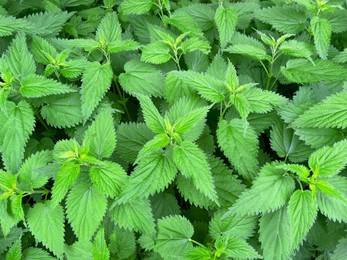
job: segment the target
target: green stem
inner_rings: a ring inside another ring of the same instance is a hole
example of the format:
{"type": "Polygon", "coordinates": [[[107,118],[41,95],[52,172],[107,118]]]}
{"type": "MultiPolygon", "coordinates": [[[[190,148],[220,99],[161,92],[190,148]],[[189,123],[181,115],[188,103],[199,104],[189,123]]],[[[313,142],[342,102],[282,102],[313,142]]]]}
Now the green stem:
{"type": "Polygon", "coordinates": [[[190,239],[188,240],[194,244],[198,245],[198,246],[206,248],[206,246],[192,239],[190,239]]]}

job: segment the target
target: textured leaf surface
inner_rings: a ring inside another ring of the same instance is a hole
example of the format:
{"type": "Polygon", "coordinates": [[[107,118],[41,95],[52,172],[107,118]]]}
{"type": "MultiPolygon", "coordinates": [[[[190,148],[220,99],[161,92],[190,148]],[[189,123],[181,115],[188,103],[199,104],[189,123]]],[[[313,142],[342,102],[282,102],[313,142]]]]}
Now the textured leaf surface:
{"type": "Polygon", "coordinates": [[[118,19],[117,14],[114,12],[110,12],[105,15],[105,16],[100,23],[98,29],[96,33],[96,40],[103,43],[108,43],[118,41],[122,40],[121,39],[121,28],[118,19]]]}
{"type": "Polygon", "coordinates": [[[180,71],[177,72],[170,73],[176,76],[194,89],[204,98],[212,102],[220,102],[226,99],[225,98],[227,89],[223,81],[214,78],[210,76],[191,71],[180,71]]]}
{"type": "Polygon", "coordinates": [[[256,12],[256,17],[263,22],[270,24],[276,29],[281,32],[286,33],[298,33],[304,30],[305,26],[306,16],[304,12],[298,10],[294,7],[288,6],[284,6],[282,7],[274,7],[270,8],[262,9],[256,12]]]}
{"type": "Polygon", "coordinates": [[[311,19],[310,23],[314,38],[314,41],[317,52],[322,59],[327,59],[328,49],[330,42],[331,34],[332,32],[332,28],[330,23],[328,20],[320,18],[316,16],[311,19]]]}
{"type": "Polygon", "coordinates": [[[19,80],[23,79],[29,75],[35,73],[36,69],[35,63],[32,54],[29,52],[26,41],[26,38],[24,34],[20,33],[16,37],[12,42],[8,50],[6,60],[10,71],[15,78],[19,80]]]}
{"type": "Polygon", "coordinates": [[[114,222],[119,226],[126,229],[132,230],[139,231],[146,234],[153,234],[155,231],[154,219],[153,216],[150,203],[148,199],[136,199],[123,204],[118,205],[112,210],[111,215],[114,222]]]}
{"type": "Polygon", "coordinates": [[[307,159],[313,150],[303,142],[299,138],[291,128],[280,120],[276,120],[273,125],[273,127],[270,133],[270,140],[272,149],[282,158],[289,158],[290,161],[295,162],[301,162],[307,159]]]}
{"type": "Polygon", "coordinates": [[[18,170],[19,179],[21,183],[21,185],[25,185],[25,188],[29,190],[31,189],[38,188],[42,187],[48,180],[48,176],[41,173],[40,172],[39,170],[52,160],[52,153],[49,151],[42,151],[34,154],[29,157],[22,165],[19,171],[18,170]]]}
{"type": "Polygon", "coordinates": [[[33,234],[37,240],[41,242],[57,256],[63,253],[64,241],[64,215],[63,210],[61,206],[52,207],[49,203],[36,203],[34,207],[29,210],[27,216],[27,221],[30,229],[33,234]]]}
{"type": "Polygon", "coordinates": [[[22,80],[21,83],[21,87],[19,91],[24,97],[33,98],[43,97],[44,96],[60,94],[72,92],[77,92],[70,86],[51,79],[49,79],[39,75],[30,75],[22,80]]]}
{"type": "Polygon", "coordinates": [[[0,110],[0,118],[3,117],[4,118],[3,125],[0,126],[0,150],[2,154],[2,158],[5,165],[7,169],[13,172],[17,172],[23,159],[24,155],[24,149],[29,137],[33,130],[35,124],[35,120],[33,112],[29,104],[24,100],[16,104],[12,102],[7,102],[6,113],[0,110]]]}
{"type": "Polygon", "coordinates": [[[148,12],[151,8],[153,4],[151,0],[124,0],[121,5],[122,11],[126,14],[140,14],[148,12]]]}
{"type": "Polygon", "coordinates": [[[235,168],[240,174],[249,179],[252,179],[255,175],[258,169],[257,152],[258,154],[258,141],[257,136],[255,132],[251,126],[247,125],[240,119],[232,119],[229,123],[224,120],[219,123],[217,131],[217,137],[218,143],[224,153],[235,168]]]}
{"type": "Polygon", "coordinates": [[[89,65],[82,78],[81,94],[82,112],[85,121],[87,120],[101,100],[109,88],[111,84],[113,74],[111,66],[108,64],[101,65],[100,63],[94,62],[89,65]]]}
{"type": "Polygon", "coordinates": [[[212,237],[216,240],[222,236],[233,236],[237,238],[244,239],[251,237],[254,232],[257,222],[257,217],[253,216],[243,216],[239,215],[231,214],[227,216],[223,216],[223,211],[221,211],[216,213],[212,219],[209,224],[209,232],[212,237]]]}
{"type": "Polygon", "coordinates": [[[312,191],[306,190],[304,191],[300,190],[296,190],[292,195],[289,202],[288,207],[288,211],[290,224],[290,228],[292,236],[292,249],[295,250],[302,242],[305,238],[309,230],[312,226],[316,218],[317,213],[317,209],[316,198],[312,191]]]}
{"type": "Polygon", "coordinates": [[[291,252],[291,246],[290,242],[291,234],[289,219],[286,206],[274,212],[265,214],[260,218],[260,231],[259,229],[260,236],[260,240],[262,244],[263,252],[263,257],[266,259],[274,259],[285,260],[289,259],[291,252]]]}
{"type": "Polygon", "coordinates": [[[185,217],[174,215],[158,220],[158,224],[157,229],[158,229],[158,233],[154,250],[163,256],[177,256],[181,255],[186,251],[193,248],[192,244],[190,240],[194,233],[194,229],[191,223],[185,217]]]}
{"type": "Polygon", "coordinates": [[[143,114],[146,124],[153,132],[158,133],[163,133],[165,132],[164,119],[160,114],[158,110],[152,101],[148,96],[147,96],[142,95],[137,97],[140,101],[141,106],[143,114]]]}
{"type": "Polygon", "coordinates": [[[63,164],[59,170],[56,175],[54,184],[52,190],[52,205],[54,206],[61,202],[61,200],[63,200],[67,193],[69,189],[75,182],[80,172],[80,165],[76,164],[73,162],[65,162],[67,163],[63,164]]]}
{"type": "Polygon", "coordinates": [[[347,92],[341,92],[337,94],[330,96],[321,102],[312,107],[301,115],[297,120],[295,120],[293,125],[296,127],[320,127],[318,128],[327,127],[335,127],[343,129],[347,127],[347,109],[346,111],[347,103],[347,92]]]}
{"type": "Polygon", "coordinates": [[[225,47],[232,36],[234,32],[237,21],[237,15],[236,11],[232,6],[228,6],[227,8],[222,7],[224,6],[219,6],[216,11],[215,16],[215,22],[219,33],[220,43],[222,48],[225,47]]]}
{"type": "Polygon", "coordinates": [[[116,145],[116,134],[115,132],[113,116],[110,110],[103,110],[97,117],[90,127],[88,129],[85,134],[84,139],[84,144],[89,146],[90,149],[89,154],[100,159],[102,158],[106,158],[110,157],[114,150],[116,145]]]}
{"type": "Polygon", "coordinates": [[[147,95],[151,95],[156,97],[159,96],[163,96],[164,92],[164,77],[153,65],[149,64],[136,60],[131,60],[125,64],[124,68],[125,72],[119,75],[119,81],[124,90],[129,93],[133,95],[142,94],[147,95]]]}
{"type": "MultiPolygon", "coordinates": [[[[347,222],[347,206],[345,202],[341,200],[322,192],[319,189],[317,192],[317,204],[319,209],[322,214],[335,221],[343,222],[347,222]]],[[[347,197],[347,180],[345,177],[337,176],[331,176],[333,177],[324,178],[324,180],[328,181],[333,187],[343,194],[346,199],[347,197]]]]}
{"type": "Polygon", "coordinates": [[[127,175],[125,171],[119,164],[111,162],[104,162],[98,166],[92,166],[90,169],[90,177],[94,185],[101,191],[108,196],[115,197],[119,195],[121,191],[127,180],[127,175]]]}
{"type": "Polygon", "coordinates": [[[105,214],[107,201],[105,195],[95,187],[82,183],[83,184],[76,185],[70,192],[67,198],[66,203],[66,211],[68,220],[71,225],[74,232],[80,241],[86,241],[90,239],[97,229],[105,214]]]}
{"type": "Polygon", "coordinates": [[[252,246],[245,241],[231,236],[226,239],[227,241],[226,240],[227,246],[226,244],[225,254],[230,258],[251,259],[257,259],[261,257],[252,246]]]}
{"type": "Polygon", "coordinates": [[[138,153],[141,150],[145,143],[152,139],[154,137],[154,133],[143,123],[133,123],[125,124],[123,123],[118,126],[117,131],[117,142],[118,142],[116,150],[120,157],[127,161],[132,162],[136,160],[138,153]]]}
{"type": "Polygon", "coordinates": [[[207,161],[206,156],[202,150],[195,144],[190,142],[184,142],[179,146],[174,146],[173,158],[176,166],[185,177],[191,178],[197,189],[213,201],[217,201],[217,195],[214,184],[210,167],[207,161]]]}
{"type": "Polygon", "coordinates": [[[303,59],[294,59],[288,61],[286,67],[281,67],[281,71],[285,78],[292,82],[297,83],[309,83],[325,81],[342,81],[347,79],[346,69],[339,65],[331,61],[325,60],[319,60],[315,61],[315,66],[310,61],[303,59]]]}
{"type": "Polygon", "coordinates": [[[47,104],[42,107],[41,112],[42,117],[46,120],[48,124],[58,128],[75,126],[83,120],[80,97],[79,93],[69,93],[71,94],[60,95],[56,97],[51,97],[46,100],[47,104]]]}
{"type": "Polygon", "coordinates": [[[266,164],[260,171],[258,176],[253,183],[252,187],[241,194],[239,198],[230,210],[236,213],[245,215],[250,214],[269,213],[274,211],[282,207],[286,204],[290,197],[295,187],[294,180],[289,176],[284,176],[284,171],[276,167],[276,164],[266,164]]]}
{"type": "Polygon", "coordinates": [[[176,175],[177,171],[176,167],[171,158],[167,155],[160,152],[155,152],[145,157],[139,164],[132,173],[123,190],[119,202],[123,203],[135,198],[140,197],[146,197],[160,191],[164,190],[174,179],[176,175]]]}
{"type": "Polygon", "coordinates": [[[310,167],[314,173],[320,176],[327,176],[334,175],[340,172],[344,168],[347,163],[347,141],[341,141],[336,143],[331,147],[324,147],[312,153],[310,157],[308,162],[310,167]]]}

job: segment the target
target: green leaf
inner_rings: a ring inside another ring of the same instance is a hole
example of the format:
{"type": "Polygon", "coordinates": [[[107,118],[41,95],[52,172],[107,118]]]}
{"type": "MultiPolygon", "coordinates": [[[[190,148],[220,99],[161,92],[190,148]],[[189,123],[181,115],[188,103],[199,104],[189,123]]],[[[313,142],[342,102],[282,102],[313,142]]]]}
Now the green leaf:
{"type": "Polygon", "coordinates": [[[12,192],[16,190],[17,182],[17,176],[12,174],[13,173],[7,172],[0,170],[0,188],[4,191],[10,191],[12,192]]]}
{"type": "Polygon", "coordinates": [[[119,156],[125,160],[129,162],[134,162],[138,156],[138,152],[142,149],[144,145],[154,137],[154,133],[143,123],[123,123],[118,126],[117,131],[117,147],[116,151],[119,156]]]}
{"type": "Polygon", "coordinates": [[[251,107],[245,95],[241,93],[242,94],[234,95],[230,95],[230,101],[235,107],[239,114],[242,119],[246,119],[248,116],[250,112],[251,107]]]}
{"type": "Polygon", "coordinates": [[[82,78],[81,94],[82,112],[84,120],[88,119],[103,97],[106,93],[110,86],[112,81],[113,74],[111,66],[107,63],[103,65],[97,62],[92,62],[87,68],[82,78]]]}
{"type": "Polygon", "coordinates": [[[146,234],[154,234],[155,230],[154,220],[149,200],[147,199],[136,199],[123,204],[117,205],[112,209],[111,214],[112,220],[119,226],[126,229],[132,230],[139,231],[146,234]]]}
{"type": "Polygon", "coordinates": [[[274,163],[272,164],[267,164],[260,170],[259,175],[254,181],[251,188],[244,191],[234,205],[230,208],[230,212],[244,215],[274,212],[285,205],[289,199],[295,187],[295,183],[292,177],[284,175],[285,171],[276,167],[279,163],[274,163]]]}
{"type": "Polygon", "coordinates": [[[340,239],[336,247],[336,248],[332,254],[330,255],[330,259],[333,260],[339,260],[344,258],[346,254],[347,240],[347,238],[343,238],[341,239],[340,239]]]}
{"type": "Polygon", "coordinates": [[[5,167],[9,170],[13,172],[17,172],[18,171],[24,156],[24,149],[30,135],[34,129],[35,124],[35,120],[33,112],[29,104],[24,99],[17,104],[11,102],[7,102],[6,110],[7,110],[5,115],[1,110],[0,113],[0,118],[3,116],[4,119],[3,124],[0,128],[0,149],[5,167]]]}
{"type": "Polygon", "coordinates": [[[253,216],[243,216],[234,214],[230,214],[227,216],[223,216],[226,211],[217,211],[211,220],[209,224],[209,233],[214,240],[216,240],[222,236],[233,236],[240,239],[247,239],[252,236],[256,227],[257,223],[257,217],[253,216]]]}
{"type": "Polygon", "coordinates": [[[270,60],[271,58],[269,55],[268,56],[264,47],[262,47],[246,44],[234,44],[223,50],[225,51],[234,54],[246,55],[247,56],[253,58],[257,60],[270,60]]]}
{"type": "Polygon", "coordinates": [[[190,131],[197,123],[205,119],[209,110],[209,107],[203,107],[194,110],[187,114],[177,119],[174,125],[175,132],[181,134],[183,134],[190,131]]]}
{"type": "Polygon", "coordinates": [[[58,35],[67,21],[74,13],[65,11],[59,11],[55,12],[43,12],[45,13],[40,12],[26,16],[24,19],[29,22],[29,26],[24,27],[23,30],[31,34],[41,35],[45,37],[54,37],[58,35]]]}
{"type": "Polygon", "coordinates": [[[173,181],[176,176],[177,170],[175,165],[170,157],[166,154],[159,151],[146,156],[143,160],[140,161],[138,165],[132,173],[129,179],[126,183],[119,200],[118,199],[118,203],[122,203],[127,202],[131,199],[141,198],[143,197],[147,198],[147,197],[163,190],[173,181]]]}
{"type": "Polygon", "coordinates": [[[72,139],[68,140],[61,140],[56,143],[54,149],[53,155],[54,159],[61,163],[65,163],[67,161],[71,161],[71,159],[77,159],[79,156],[80,145],[79,144],[75,139],[72,139]]]}
{"type": "Polygon", "coordinates": [[[46,40],[38,36],[34,36],[31,48],[33,56],[34,56],[35,60],[43,64],[47,65],[52,63],[58,55],[58,53],[54,47],[46,40]]]}
{"type": "Polygon", "coordinates": [[[183,9],[179,9],[174,12],[174,13],[170,15],[170,18],[164,16],[163,21],[165,23],[170,24],[174,26],[180,30],[181,32],[186,33],[191,36],[202,36],[202,33],[196,22],[190,14],[191,13],[187,12],[183,9]]]}
{"type": "Polygon", "coordinates": [[[281,72],[283,76],[291,82],[296,83],[311,83],[325,81],[343,81],[347,79],[346,69],[339,65],[331,61],[325,60],[316,60],[314,66],[310,61],[303,59],[292,59],[287,62],[286,67],[281,66],[281,72]]]}
{"type": "Polygon", "coordinates": [[[334,61],[338,63],[346,63],[347,61],[347,48],[346,48],[338,54],[333,58],[333,62],[334,61]]]}
{"type": "Polygon", "coordinates": [[[80,58],[82,59],[75,59],[64,62],[64,64],[60,71],[63,76],[67,78],[72,79],[79,77],[85,70],[89,63],[88,62],[85,58],[80,58]]]}
{"type": "Polygon", "coordinates": [[[302,128],[303,127],[317,127],[321,128],[328,127],[334,127],[344,129],[347,127],[347,115],[346,111],[347,101],[347,92],[343,91],[334,95],[331,95],[321,102],[313,106],[308,110],[301,114],[299,118],[294,121],[293,126],[302,128]]]}
{"type": "Polygon", "coordinates": [[[291,231],[290,226],[289,219],[286,206],[274,212],[263,214],[261,218],[259,223],[260,229],[259,231],[260,235],[260,240],[262,245],[263,253],[263,257],[266,259],[272,259],[285,260],[289,259],[292,251],[291,248],[291,231]]]}
{"type": "Polygon", "coordinates": [[[204,98],[212,102],[218,103],[224,101],[226,97],[227,90],[228,90],[224,82],[207,75],[191,71],[175,71],[170,73],[170,75],[174,75],[197,91],[204,98]]]}
{"type": "Polygon", "coordinates": [[[132,40],[126,40],[122,41],[112,42],[108,44],[108,52],[111,53],[116,53],[126,51],[131,51],[140,48],[140,44],[132,40]]]}
{"type": "Polygon", "coordinates": [[[43,174],[39,170],[41,169],[49,163],[52,159],[52,153],[49,151],[41,151],[31,155],[22,165],[18,173],[20,184],[25,190],[28,190],[40,188],[46,184],[48,180],[48,176],[43,174]]]}
{"type": "Polygon", "coordinates": [[[23,259],[28,260],[38,260],[36,259],[45,260],[52,260],[56,259],[49,254],[49,253],[42,249],[38,248],[29,247],[23,251],[23,259]]]}
{"type": "Polygon", "coordinates": [[[140,14],[147,13],[151,8],[153,4],[152,0],[124,0],[121,5],[122,10],[124,13],[125,14],[140,14]]]}
{"type": "Polygon", "coordinates": [[[127,174],[124,170],[119,164],[107,161],[103,161],[103,163],[97,166],[91,166],[89,174],[91,179],[94,185],[101,191],[105,194],[110,197],[114,197],[119,195],[121,191],[127,180],[127,174]]]}
{"type": "Polygon", "coordinates": [[[289,56],[301,58],[305,58],[311,62],[313,62],[311,56],[314,54],[312,46],[308,43],[295,40],[288,40],[290,41],[286,41],[280,45],[279,50],[284,54],[289,56]]]}
{"type": "Polygon", "coordinates": [[[151,154],[151,153],[156,151],[161,150],[165,147],[170,144],[171,138],[165,133],[161,134],[159,134],[155,135],[153,139],[144,144],[144,145],[141,150],[140,150],[136,160],[135,163],[136,164],[145,157],[146,157],[151,154]]]}
{"type": "Polygon", "coordinates": [[[105,109],[99,113],[95,120],[85,133],[84,137],[83,144],[88,146],[90,149],[89,154],[99,159],[111,157],[116,145],[116,132],[115,134],[113,115],[109,109],[105,109]]]}
{"type": "Polygon", "coordinates": [[[304,11],[302,11],[294,6],[285,5],[281,7],[279,6],[262,9],[255,12],[256,18],[263,22],[270,24],[277,30],[284,33],[294,34],[299,33],[305,30],[305,24],[307,17],[304,11]]]}
{"type": "Polygon", "coordinates": [[[80,165],[73,162],[68,162],[64,164],[63,164],[59,170],[56,175],[54,184],[52,190],[52,205],[55,206],[57,205],[63,200],[67,193],[70,187],[74,184],[78,177],[80,172],[80,165]]]}
{"type": "Polygon", "coordinates": [[[42,242],[43,245],[53,252],[56,256],[60,256],[63,252],[64,248],[64,216],[63,209],[60,205],[53,207],[49,202],[47,203],[37,202],[32,209],[31,207],[27,214],[27,221],[29,228],[31,232],[38,241],[42,242]]]}
{"type": "Polygon", "coordinates": [[[65,84],[64,84],[52,79],[46,78],[42,76],[38,75],[30,75],[26,77],[19,83],[21,84],[21,88],[19,89],[19,93],[23,96],[29,98],[36,98],[51,95],[62,94],[64,93],[75,92],[77,91],[70,86],[65,84]]]}
{"type": "Polygon", "coordinates": [[[81,183],[73,187],[70,192],[67,198],[66,203],[66,208],[67,218],[70,224],[79,241],[88,241],[94,234],[103,218],[106,211],[107,201],[105,195],[95,187],[89,185],[85,183],[81,183]]]}
{"type": "MultiPolygon", "coordinates": [[[[231,66],[234,66],[230,63],[228,64],[223,57],[219,54],[218,54],[216,55],[215,55],[211,63],[210,63],[206,73],[212,77],[224,81],[227,77],[227,75],[228,71],[231,76],[233,70],[234,73],[234,77],[237,81],[238,80],[235,68],[232,69],[231,66]]],[[[238,81],[236,85],[236,84],[235,88],[238,86],[238,81]]]]}
{"type": "Polygon", "coordinates": [[[312,32],[314,37],[314,41],[317,52],[322,59],[327,59],[328,51],[329,46],[332,32],[332,27],[329,21],[325,19],[323,19],[317,16],[316,16],[311,19],[310,24],[312,32]]]}
{"type": "Polygon", "coordinates": [[[189,250],[190,251],[185,252],[184,257],[184,259],[195,260],[207,260],[212,258],[211,253],[209,249],[204,247],[195,247],[189,250]]]}
{"type": "Polygon", "coordinates": [[[29,52],[26,41],[26,38],[24,34],[20,33],[16,37],[12,42],[8,50],[6,57],[6,61],[9,69],[12,75],[19,81],[25,78],[29,75],[35,73],[36,69],[35,63],[32,54],[29,52]]]}
{"type": "Polygon", "coordinates": [[[312,153],[309,159],[308,163],[310,167],[314,174],[321,176],[329,176],[337,174],[346,166],[347,162],[347,141],[343,140],[334,144],[333,146],[329,147],[326,146],[312,153]]]}
{"type": "Polygon", "coordinates": [[[41,112],[42,117],[45,119],[48,124],[58,128],[69,127],[75,126],[80,123],[83,119],[81,109],[81,102],[79,93],[70,93],[66,94],[47,98],[45,101],[46,104],[42,107],[41,112]]]}
{"type": "Polygon", "coordinates": [[[261,258],[261,257],[252,246],[247,243],[247,242],[231,236],[226,238],[226,241],[227,245],[224,251],[224,254],[228,256],[227,257],[231,258],[246,259],[257,259],[261,258]]]}
{"type": "Polygon", "coordinates": [[[206,154],[195,144],[190,142],[184,141],[179,146],[175,146],[173,152],[173,159],[177,167],[183,176],[192,180],[196,188],[206,196],[213,201],[217,202],[217,195],[214,184],[210,167],[207,161],[206,154]]]}
{"type": "Polygon", "coordinates": [[[170,49],[171,51],[170,47],[165,44],[161,42],[156,42],[148,45],[143,48],[142,51],[141,60],[145,62],[156,64],[160,64],[168,62],[171,58],[170,49]]]}
{"type": "Polygon", "coordinates": [[[182,175],[178,175],[176,181],[177,188],[179,192],[179,194],[183,197],[185,201],[189,202],[190,204],[198,207],[207,209],[212,208],[216,206],[216,203],[213,201],[199,190],[198,190],[196,186],[191,178],[187,178],[182,175]]]}
{"type": "Polygon", "coordinates": [[[118,19],[117,14],[114,12],[108,12],[101,21],[96,32],[96,34],[95,39],[99,42],[103,44],[105,44],[122,40],[121,33],[121,28],[118,19]]]}
{"type": "Polygon", "coordinates": [[[273,125],[270,135],[271,148],[282,158],[289,158],[290,161],[295,162],[301,162],[307,160],[312,151],[312,149],[303,142],[299,138],[295,133],[293,129],[292,129],[285,123],[280,120],[276,120],[273,125]]]}
{"type": "Polygon", "coordinates": [[[295,130],[295,134],[299,136],[299,138],[312,147],[317,149],[322,147],[325,145],[332,145],[336,142],[343,140],[345,137],[343,133],[342,134],[340,130],[331,128],[300,128],[295,130]]]}
{"type": "Polygon", "coordinates": [[[158,110],[148,96],[140,95],[142,96],[138,96],[138,98],[140,102],[143,114],[146,124],[153,132],[158,133],[165,133],[165,130],[164,119],[160,114],[158,110]]]}
{"type": "Polygon", "coordinates": [[[242,94],[244,94],[250,106],[250,112],[253,113],[266,113],[270,111],[275,107],[280,106],[286,103],[287,99],[282,96],[274,92],[270,91],[263,90],[259,88],[253,87],[242,91],[242,94]]]}
{"type": "Polygon", "coordinates": [[[119,228],[116,225],[113,232],[110,236],[110,240],[109,247],[112,254],[112,255],[116,255],[117,259],[126,259],[130,257],[135,254],[137,247],[136,248],[135,236],[134,232],[126,230],[119,228]]]}
{"type": "Polygon", "coordinates": [[[154,96],[156,97],[163,96],[164,92],[164,77],[153,65],[142,62],[138,60],[132,60],[128,62],[124,65],[125,73],[119,74],[119,81],[124,90],[130,94],[135,95],[141,94],[154,96]]]}
{"type": "Polygon", "coordinates": [[[6,260],[21,260],[22,258],[22,249],[21,240],[17,240],[9,250],[6,255],[6,260]]]}
{"type": "Polygon", "coordinates": [[[190,38],[182,42],[182,43],[179,47],[182,51],[184,53],[192,52],[197,50],[200,51],[205,54],[209,54],[211,47],[209,43],[198,38],[192,37],[194,38],[190,38]]]}
{"type": "Polygon", "coordinates": [[[11,198],[11,209],[13,214],[17,219],[25,221],[24,220],[24,212],[23,208],[22,203],[23,192],[19,192],[19,194],[13,195],[11,198]]]}
{"type": "Polygon", "coordinates": [[[11,35],[15,30],[16,32],[16,26],[14,26],[18,21],[15,17],[9,16],[0,15],[0,36],[7,36],[11,35]]]}
{"type": "Polygon", "coordinates": [[[257,154],[258,152],[258,139],[257,135],[251,126],[247,124],[240,119],[234,119],[229,122],[222,120],[219,124],[217,130],[217,137],[218,143],[224,153],[233,166],[241,175],[250,180],[254,178],[258,168],[257,154]]]}
{"type": "Polygon", "coordinates": [[[224,48],[227,44],[232,36],[235,30],[235,27],[237,23],[238,19],[236,11],[233,6],[229,6],[225,9],[221,4],[217,9],[214,17],[217,29],[218,29],[221,48],[224,48]]]}
{"type": "Polygon", "coordinates": [[[316,218],[317,213],[317,209],[316,198],[312,191],[306,190],[304,191],[300,190],[296,190],[292,195],[289,201],[288,208],[288,212],[290,224],[290,229],[292,236],[292,249],[295,250],[302,242],[305,238],[308,232],[314,223],[316,218]]]}
{"type": "Polygon", "coordinates": [[[176,198],[174,194],[167,192],[161,192],[154,195],[150,198],[153,211],[154,218],[156,219],[176,214],[180,214],[180,207],[176,198]]]}
{"type": "Polygon", "coordinates": [[[110,251],[107,245],[105,238],[105,232],[103,228],[100,228],[95,237],[92,250],[93,259],[98,260],[109,260],[110,258],[110,251]]]}
{"type": "Polygon", "coordinates": [[[324,178],[323,180],[328,182],[339,195],[338,197],[328,194],[324,192],[317,188],[317,204],[319,209],[322,214],[326,216],[330,219],[334,221],[343,222],[347,222],[347,205],[345,201],[347,198],[347,179],[344,177],[334,175],[336,176],[328,177],[324,178]],[[343,201],[339,198],[342,193],[344,197],[343,201]]]}
{"type": "Polygon", "coordinates": [[[323,18],[329,21],[330,25],[331,23],[332,30],[334,33],[338,33],[345,32],[347,29],[347,10],[345,9],[343,9],[335,8],[333,12],[324,12],[321,16],[321,18],[323,18]]]}
{"type": "Polygon", "coordinates": [[[155,246],[154,250],[162,256],[169,257],[169,256],[176,257],[181,255],[194,247],[190,241],[192,237],[195,230],[189,220],[184,217],[177,215],[172,216],[166,217],[159,220],[157,226],[158,232],[157,236],[155,240],[155,246]]]}

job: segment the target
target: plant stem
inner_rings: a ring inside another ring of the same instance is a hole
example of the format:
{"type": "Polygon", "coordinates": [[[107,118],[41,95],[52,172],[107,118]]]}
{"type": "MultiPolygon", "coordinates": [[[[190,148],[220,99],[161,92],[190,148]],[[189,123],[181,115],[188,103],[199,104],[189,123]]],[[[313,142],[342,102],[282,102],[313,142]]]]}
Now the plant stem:
{"type": "Polygon", "coordinates": [[[206,246],[192,239],[190,239],[188,240],[194,244],[198,245],[198,246],[206,248],[206,246]]]}

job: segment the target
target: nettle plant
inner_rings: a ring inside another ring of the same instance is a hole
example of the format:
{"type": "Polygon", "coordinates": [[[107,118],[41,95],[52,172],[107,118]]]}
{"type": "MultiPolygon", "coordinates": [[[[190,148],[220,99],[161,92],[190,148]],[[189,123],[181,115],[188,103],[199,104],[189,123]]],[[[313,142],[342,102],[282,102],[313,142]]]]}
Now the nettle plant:
{"type": "Polygon", "coordinates": [[[347,166],[347,5],[345,0],[246,0],[242,1],[94,0],[30,0],[16,1],[0,0],[0,149],[2,161],[0,165],[0,258],[9,260],[32,259],[222,259],[345,259],[347,252],[347,166]]]}

